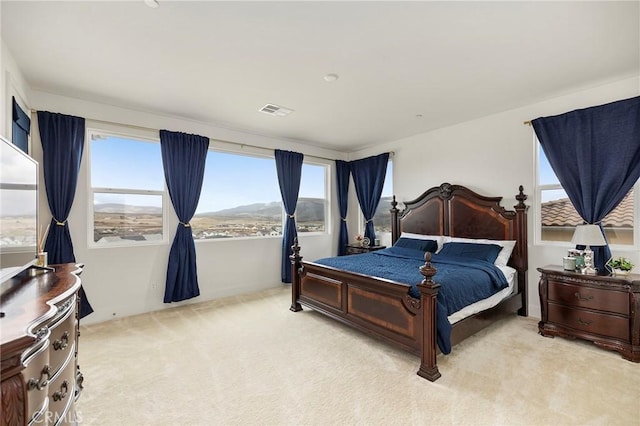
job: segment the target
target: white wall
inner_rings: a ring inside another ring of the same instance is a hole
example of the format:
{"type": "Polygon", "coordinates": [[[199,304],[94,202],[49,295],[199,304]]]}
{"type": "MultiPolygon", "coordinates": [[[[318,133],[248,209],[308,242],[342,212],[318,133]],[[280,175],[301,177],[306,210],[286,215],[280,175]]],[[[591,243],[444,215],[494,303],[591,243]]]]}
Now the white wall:
{"type": "MultiPolygon", "coordinates": [[[[191,303],[273,287],[281,285],[280,276],[281,238],[202,241],[196,242],[197,263],[201,296],[187,301],[171,304],[163,304],[164,286],[168,255],[178,221],[173,210],[169,207],[169,243],[165,245],[110,248],[88,248],[88,207],[90,202],[86,150],[81,167],[77,192],[69,218],[70,229],[77,261],[85,264],[82,279],[85,290],[95,312],[84,319],[85,323],[99,322],[118,316],[124,316],[172,307],[184,303],[191,303]]],[[[83,117],[87,118],[87,126],[122,131],[121,127],[95,122],[99,120],[138,126],[125,129],[131,134],[158,138],[157,130],[162,128],[198,134],[211,138],[210,146],[247,152],[265,153],[265,151],[218,141],[221,140],[259,146],[271,150],[277,148],[302,152],[306,157],[343,158],[346,154],[297,144],[293,142],[253,135],[192,121],[109,106],[32,90],[31,96],[33,108],[83,117]]],[[[337,221],[332,221],[332,232],[324,235],[300,236],[303,257],[311,259],[335,254],[337,221]]],[[[33,155],[39,160],[42,155],[37,124],[34,118],[32,132],[33,155]]],[[[48,223],[50,215],[43,190],[41,194],[41,223],[48,223]]],[[[338,216],[334,202],[332,217],[338,216]]],[[[330,164],[334,162],[320,159],[316,161],[330,164]]],[[[331,176],[335,173],[331,166],[331,176]]]]}
{"type": "Polygon", "coordinates": [[[1,50],[0,48],[0,69],[1,75],[0,100],[0,133],[11,141],[12,135],[12,97],[15,97],[22,109],[28,114],[30,109],[28,94],[28,86],[10,51],[0,39],[1,50]]]}
{"type": "MultiPolygon", "coordinates": [[[[600,86],[445,128],[388,143],[383,146],[352,153],[350,160],[389,151],[394,151],[394,192],[398,201],[415,199],[427,189],[445,182],[464,185],[481,194],[503,196],[503,206],[510,209],[518,202],[514,199],[521,184],[529,196],[528,204],[532,206],[536,203],[534,188],[535,179],[533,129],[522,122],[543,116],[548,116],[640,95],[640,76],[600,86]]],[[[571,244],[542,245],[536,244],[534,236],[534,210],[530,207],[528,216],[529,266],[528,282],[529,286],[529,315],[540,317],[540,308],[537,284],[539,277],[536,268],[551,264],[559,264],[571,244]]],[[[632,259],[636,265],[640,265],[640,252],[636,250],[614,250],[613,255],[623,255],[632,259]]],[[[640,226],[640,217],[635,223],[640,226]]]]}

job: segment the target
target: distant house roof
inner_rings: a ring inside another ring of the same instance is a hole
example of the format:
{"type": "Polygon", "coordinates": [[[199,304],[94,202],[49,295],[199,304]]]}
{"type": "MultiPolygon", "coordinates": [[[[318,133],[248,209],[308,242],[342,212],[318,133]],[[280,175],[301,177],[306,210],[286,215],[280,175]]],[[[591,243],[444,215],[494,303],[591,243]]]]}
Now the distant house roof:
{"type": "MultiPolygon", "coordinates": [[[[542,226],[563,226],[572,227],[583,223],[582,219],[577,213],[568,198],[561,199],[542,203],[541,208],[541,218],[542,226]]],[[[601,222],[604,227],[633,228],[633,215],[634,211],[633,200],[633,188],[625,197],[618,207],[612,212],[601,222]]]]}

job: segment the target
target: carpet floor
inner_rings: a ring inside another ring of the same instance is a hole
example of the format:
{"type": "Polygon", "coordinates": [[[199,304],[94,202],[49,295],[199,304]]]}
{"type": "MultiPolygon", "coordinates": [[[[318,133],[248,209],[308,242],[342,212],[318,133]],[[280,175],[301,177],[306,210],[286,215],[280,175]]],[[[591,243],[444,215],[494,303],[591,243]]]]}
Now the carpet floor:
{"type": "Polygon", "coordinates": [[[307,309],[297,313],[289,312],[290,290],[286,287],[205,302],[80,327],[79,362],[85,378],[84,389],[78,403],[78,415],[82,425],[530,425],[640,425],[640,365],[622,359],[618,353],[600,349],[589,343],[558,338],[545,338],[537,334],[537,319],[514,316],[495,324],[457,345],[450,355],[437,357],[442,378],[433,383],[416,376],[419,359],[307,309]]]}

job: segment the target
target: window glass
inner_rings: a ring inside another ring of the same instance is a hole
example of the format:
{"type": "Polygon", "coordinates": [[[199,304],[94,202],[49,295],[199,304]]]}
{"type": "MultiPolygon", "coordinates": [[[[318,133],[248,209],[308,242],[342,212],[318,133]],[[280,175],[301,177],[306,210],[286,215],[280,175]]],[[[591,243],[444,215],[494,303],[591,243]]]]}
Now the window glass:
{"type": "Polygon", "coordinates": [[[198,207],[195,215],[191,222],[194,238],[199,239],[216,239],[225,238],[278,236],[282,234],[283,211],[274,158],[234,154],[210,150],[207,155],[203,185],[198,207]]]}
{"type": "MultiPolygon", "coordinates": [[[[203,187],[196,213],[191,222],[194,238],[199,239],[216,239],[225,238],[282,236],[284,213],[274,158],[222,152],[210,150],[207,156],[203,187]]],[[[325,232],[327,204],[326,185],[327,166],[303,163],[301,182],[296,212],[297,232],[325,232]]]]}
{"type": "MultiPolygon", "coordinates": [[[[542,241],[571,241],[576,226],[583,223],[583,220],[577,212],[550,166],[544,152],[538,142],[538,166],[539,176],[538,189],[540,204],[540,225],[542,241]]],[[[634,245],[634,218],[639,216],[635,213],[634,188],[632,188],[619,205],[601,221],[609,244],[634,245]]]]}
{"type": "Polygon", "coordinates": [[[119,245],[127,245],[163,241],[165,233],[164,225],[164,174],[162,165],[161,150],[159,142],[115,135],[94,131],[89,131],[90,155],[91,205],[93,220],[91,224],[92,245],[98,246],[119,245]]]}
{"type": "Polygon", "coordinates": [[[306,232],[325,232],[326,228],[326,223],[325,219],[327,210],[326,180],[327,170],[327,166],[303,163],[300,189],[298,201],[296,209],[296,218],[297,230],[299,233],[306,232]]]}

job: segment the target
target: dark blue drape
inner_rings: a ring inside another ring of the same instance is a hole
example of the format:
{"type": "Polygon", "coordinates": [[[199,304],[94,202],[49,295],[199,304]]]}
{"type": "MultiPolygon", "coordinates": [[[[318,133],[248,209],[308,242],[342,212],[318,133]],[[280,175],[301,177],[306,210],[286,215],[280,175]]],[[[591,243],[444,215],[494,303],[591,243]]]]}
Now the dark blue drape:
{"type": "MultiPolygon", "coordinates": [[[[640,97],[633,98],[579,110],[556,116],[539,118],[531,121],[537,136],[550,164],[572,203],[586,223],[597,224],[618,205],[640,177],[640,97]]],[[[603,272],[604,266],[611,255],[608,245],[603,247],[593,247],[595,267],[603,272]]]]}
{"type": "MultiPolygon", "coordinates": [[[[38,124],[43,152],[43,171],[48,204],[53,217],[51,221],[44,248],[48,255],[49,264],[72,263],[76,261],[74,253],[67,220],[74,200],[84,144],[85,134],[85,119],[78,117],[43,111],[38,111],[38,124]]],[[[94,312],[81,287],[80,293],[81,301],[80,318],[94,312]]]]}
{"type": "Polygon", "coordinates": [[[28,137],[30,133],[30,127],[31,121],[28,115],[24,113],[16,101],[14,96],[12,99],[12,143],[17,146],[24,152],[28,154],[28,137]]]}
{"type": "Polygon", "coordinates": [[[365,219],[365,237],[368,237],[372,244],[376,236],[372,220],[381,197],[385,179],[389,153],[384,153],[379,155],[357,160],[351,162],[351,170],[358,200],[365,219]]]}
{"type": "Polygon", "coordinates": [[[291,270],[291,263],[289,257],[292,253],[291,247],[297,235],[296,224],[294,214],[297,204],[302,171],[303,158],[303,154],[294,152],[279,150],[275,150],[275,155],[276,167],[280,190],[287,218],[285,222],[283,233],[281,268],[281,280],[285,283],[292,283],[291,270]]]}
{"type": "Polygon", "coordinates": [[[350,163],[340,160],[335,160],[336,166],[337,199],[340,217],[340,224],[338,244],[338,256],[342,256],[346,254],[346,246],[349,240],[346,219],[348,203],[348,194],[350,171],[350,163]]]}
{"type": "Polygon", "coordinates": [[[189,223],[195,213],[200,196],[204,175],[204,171],[209,142],[208,138],[196,135],[160,130],[161,149],[165,178],[172,204],[180,222],[177,228],[175,237],[169,255],[164,299],[165,303],[176,302],[199,296],[195,246],[191,228],[189,223]]]}

